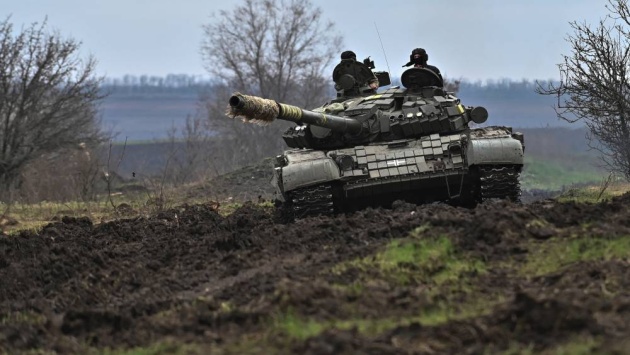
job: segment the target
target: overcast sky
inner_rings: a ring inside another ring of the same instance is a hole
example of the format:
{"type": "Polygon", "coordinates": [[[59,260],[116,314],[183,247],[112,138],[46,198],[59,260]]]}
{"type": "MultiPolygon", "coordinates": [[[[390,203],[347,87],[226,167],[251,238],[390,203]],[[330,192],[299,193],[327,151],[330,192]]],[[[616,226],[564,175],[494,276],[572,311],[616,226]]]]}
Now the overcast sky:
{"type": "MultiPolygon", "coordinates": [[[[314,5],[323,8],[324,18],[333,21],[337,30],[344,37],[345,49],[353,49],[361,59],[369,55],[375,60],[378,71],[388,69],[376,28],[380,34],[391,73],[395,76],[400,75],[412,49],[421,46],[428,51],[431,64],[437,65],[447,77],[475,80],[500,79],[558,79],[557,65],[569,50],[564,38],[571,32],[569,21],[575,20],[595,24],[606,15],[605,0],[414,0],[385,2],[381,0],[312,0],[314,5]]],[[[81,54],[92,54],[98,60],[98,74],[119,78],[125,74],[163,76],[170,73],[208,76],[202,65],[199,49],[202,38],[202,25],[212,20],[211,15],[219,10],[232,8],[237,1],[195,0],[0,0],[0,15],[9,16],[16,27],[35,22],[41,22],[47,15],[49,27],[82,42],[81,54]]]]}

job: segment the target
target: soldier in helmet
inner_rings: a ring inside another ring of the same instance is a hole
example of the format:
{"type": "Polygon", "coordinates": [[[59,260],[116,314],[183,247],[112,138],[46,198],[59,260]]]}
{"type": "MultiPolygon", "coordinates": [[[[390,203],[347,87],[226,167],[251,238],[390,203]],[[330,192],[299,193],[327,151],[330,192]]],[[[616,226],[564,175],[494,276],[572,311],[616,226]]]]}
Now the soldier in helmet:
{"type": "MultiPolygon", "coordinates": [[[[341,60],[352,60],[356,61],[356,54],[352,51],[348,50],[341,53],[341,60]]],[[[379,82],[375,75],[373,78],[372,78],[367,81],[367,85],[370,89],[374,90],[378,89],[379,85],[379,82]]]]}
{"type": "Polygon", "coordinates": [[[412,65],[417,68],[426,68],[431,70],[438,75],[441,80],[442,80],[441,74],[438,68],[432,65],[427,64],[428,59],[428,55],[425,49],[421,48],[415,48],[412,52],[410,56],[410,61],[402,67],[407,67],[412,65]]]}

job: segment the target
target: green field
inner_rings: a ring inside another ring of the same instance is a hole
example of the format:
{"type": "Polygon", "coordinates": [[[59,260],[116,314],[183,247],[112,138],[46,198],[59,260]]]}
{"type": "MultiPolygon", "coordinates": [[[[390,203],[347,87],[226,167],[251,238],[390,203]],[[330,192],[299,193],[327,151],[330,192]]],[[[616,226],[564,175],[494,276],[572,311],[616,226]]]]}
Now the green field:
{"type": "Polygon", "coordinates": [[[538,156],[525,156],[525,165],[521,177],[521,187],[526,190],[534,189],[558,191],[567,189],[577,185],[599,184],[609,175],[604,170],[595,166],[596,160],[590,156],[580,156],[568,157],[564,159],[559,158],[555,159],[548,159],[538,156]]]}

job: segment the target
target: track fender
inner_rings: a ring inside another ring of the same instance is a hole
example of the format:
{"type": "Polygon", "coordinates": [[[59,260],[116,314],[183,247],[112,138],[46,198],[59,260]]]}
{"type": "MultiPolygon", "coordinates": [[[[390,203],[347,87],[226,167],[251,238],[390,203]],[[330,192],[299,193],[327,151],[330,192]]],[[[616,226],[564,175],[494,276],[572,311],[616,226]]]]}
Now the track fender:
{"type": "Polygon", "coordinates": [[[281,177],[282,175],[282,186],[285,193],[295,189],[332,181],[340,179],[340,172],[338,167],[334,161],[323,153],[315,151],[307,155],[303,154],[298,158],[287,156],[288,164],[282,168],[281,177]]]}
{"type": "Polygon", "coordinates": [[[509,136],[507,137],[487,137],[470,139],[467,148],[467,160],[469,166],[473,165],[488,164],[508,164],[523,165],[524,159],[523,147],[520,141],[509,136]]]}

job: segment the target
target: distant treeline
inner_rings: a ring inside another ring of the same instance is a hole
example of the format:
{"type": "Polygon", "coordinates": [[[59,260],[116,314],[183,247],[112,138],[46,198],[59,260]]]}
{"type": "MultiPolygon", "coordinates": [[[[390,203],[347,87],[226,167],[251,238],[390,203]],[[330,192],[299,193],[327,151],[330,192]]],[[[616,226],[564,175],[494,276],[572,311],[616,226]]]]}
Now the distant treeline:
{"type": "Polygon", "coordinates": [[[198,93],[200,89],[212,87],[216,83],[209,79],[200,75],[176,74],[169,74],[164,77],[159,76],[139,75],[141,76],[131,75],[125,75],[121,78],[105,78],[102,87],[107,92],[119,94],[130,93],[176,93],[180,94],[189,93],[198,93]]]}
{"type": "Polygon", "coordinates": [[[557,84],[556,82],[546,81],[540,81],[523,79],[518,81],[507,79],[489,80],[484,83],[480,81],[473,82],[464,80],[460,83],[459,92],[469,94],[478,97],[492,97],[496,99],[519,99],[517,100],[530,99],[537,100],[542,98],[543,100],[547,97],[536,93],[536,89],[539,85],[546,86],[550,83],[557,84]]]}
{"type": "MultiPolygon", "coordinates": [[[[164,77],[159,76],[139,75],[125,75],[119,78],[105,78],[103,84],[104,89],[114,89],[116,93],[133,92],[177,92],[181,93],[186,92],[194,92],[201,88],[206,89],[218,84],[210,78],[199,75],[177,74],[169,74],[164,77]]],[[[495,80],[491,79],[482,82],[481,80],[473,81],[465,79],[460,79],[460,92],[473,93],[482,96],[502,97],[509,98],[531,96],[539,96],[534,92],[539,82],[547,85],[548,81],[521,79],[522,80],[502,79],[495,80]]],[[[393,83],[399,85],[399,78],[392,78],[393,83]]]]}

